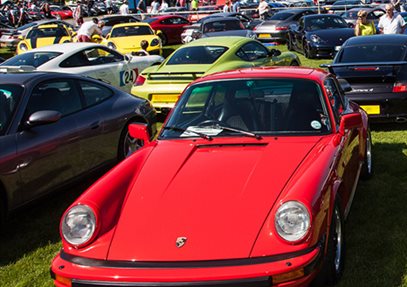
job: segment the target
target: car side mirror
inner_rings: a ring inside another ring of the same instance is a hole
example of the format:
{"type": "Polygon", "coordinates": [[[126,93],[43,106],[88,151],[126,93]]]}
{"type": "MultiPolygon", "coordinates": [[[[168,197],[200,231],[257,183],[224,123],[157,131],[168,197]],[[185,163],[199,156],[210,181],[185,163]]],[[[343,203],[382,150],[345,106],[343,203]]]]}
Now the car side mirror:
{"type": "Polygon", "coordinates": [[[40,111],[37,111],[30,115],[26,123],[27,127],[32,127],[42,125],[55,123],[61,119],[62,115],[60,112],[52,110],[44,110],[40,111]]]}
{"type": "Polygon", "coordinates": [[[145,124],[137,123],[133,123],[128,125],[128,131],[131,137],[135,139],[138,139],[143,141],[143,145],[146,145],[150,143],[150,135],[148,131],[148,126],[145,124]]]}
{"type": "Polygon", "coordinates": [[[193,31],[191,36],[193,39],[197,39],[201,37],[201,33],[198,31],[193,31]]]}
{"type": "Polygon", "coordinates": [[[127,54],[125,56],[124,54],[124,59],[126,62],[130,62],[132,58],[132,56],[127,54]]]}
{"type": "Polygon", "coordinates": [[[296,32],[300,29],[299,28],[297,24],[291,24],[290,26],[289,24],[289,29],[296,32]]]}
{"type": "Polygon", "coordinates": [[[352,89],[351,85],[349,83],[346,79],[339,78],[338,81],[343,92],[350,92],[352,89]]]}
{"type": "Polygon", "coordinates": [[[360,113],[349,113],[351,114],[346,114],[341,117],[340,125],[339,129],[339,133],[342,135],[344,135],[346,130],[347,130],[360,127],[362,126],[362,117],[360,113]]]}
{"type": "Polygon", "coordinates": [[[275,56],[279,56],[281,55],[281,51],[276,49],[271,49],[269,52],[269,56],[273,57],[275,56]]]}

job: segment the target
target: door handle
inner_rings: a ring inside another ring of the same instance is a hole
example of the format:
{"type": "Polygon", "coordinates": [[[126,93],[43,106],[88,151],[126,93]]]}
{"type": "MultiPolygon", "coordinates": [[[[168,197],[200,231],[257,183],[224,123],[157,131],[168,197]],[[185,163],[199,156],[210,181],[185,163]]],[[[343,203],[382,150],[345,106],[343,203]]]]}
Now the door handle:
{"type": "Polygon", "coordinates": [[[99,122],[95,122],[90,125],[90,128],[93,130],[98,129],[100,126],[100,122],[98,121],[99,122]]]}

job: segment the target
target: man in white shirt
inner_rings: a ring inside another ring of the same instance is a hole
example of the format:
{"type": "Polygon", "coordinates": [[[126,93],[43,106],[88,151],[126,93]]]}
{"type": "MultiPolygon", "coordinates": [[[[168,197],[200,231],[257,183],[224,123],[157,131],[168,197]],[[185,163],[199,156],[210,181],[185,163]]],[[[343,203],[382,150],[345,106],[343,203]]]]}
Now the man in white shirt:
{"type": "Polygon", "coordinates": [[[103,27],[104,22],[99,22],[97,18],[93,18],[92,21],[88,21],[82,24],[80,28],[77,33],[78,41],[81,42],[92,42],[91,39],[93,34],[98,34],[100,37],[102,34],[102,32],[100,28],[103,27]]]}
{"type": "Polygon", "coordinates": [[[122,5],[120,6],[119,11],[121,15],[125,15],[129,14],[129,8],[127,2],[128,1],[124,1],[122,5]]]}
{"type": "Polygon", "coordinates": [[[385,8],[386,12],[386,14],[380,17],[380,19],[378,25],[379,29],[382,34],[403,34],[406,26],[406,23],[403,18],[399,13],[395,14],[394,11],[394,6],[391,4],[386,4],[385,8]]]}
{"type": "Polygon", "coordinates": [[[268,11],[269,13],[269,8],[268,3],[264,0],[260,0],[260,2],[257,9],[258,10],[260,19],[265,20],[267,17],[268,11]]]}
{"type": "Polygon", "coordinates": [[[159,9],[160,12],[165,10],[169,8],[169,7],[168,3],[164,0],[162,0],[161,5],[159,9]]]}

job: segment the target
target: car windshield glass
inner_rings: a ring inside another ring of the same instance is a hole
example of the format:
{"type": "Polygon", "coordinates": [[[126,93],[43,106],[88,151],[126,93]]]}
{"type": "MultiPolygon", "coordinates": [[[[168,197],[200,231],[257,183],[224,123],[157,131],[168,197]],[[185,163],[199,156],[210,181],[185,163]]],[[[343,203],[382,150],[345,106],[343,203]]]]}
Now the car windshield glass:
{"type": "Polygon", "coordinates": [[[141,22],[150,23],[151,23],[157,20],[159,18],[153,18],[155,17],[151,18],[145,19],[141,22]]]}
{"type": "Polygon", "coordinates": [[[263,135],[275,134],[292,135],[316,135],[330,132],[330,124],[327,109],[324,103],[321,89],[318,84],[310,80],[281,78],[282,79],[260,79],[230,80],[216,81],[192,85],[185,92],[165,125],[170,128],[163,128],[159,138],[182,138],[202,136],[203,133],[212,138],[219,136],[250,136],[259,138],[263,135]]]}
{"type": "Polygon", "coordinates": [[[34,26],[38,24],[34,22],[30,22],[30,23],[24,25],[16,29],[19,31],[22,31],[29,28],[34,26]]]}
{"type": "Polygon", "coordinates": [[[33,66],[36,68],[56,57],[62,54],[63,53],[53,52],[26,52],[15,56],[2,63],[0,66],[17,66],[26,65],[33,66]]]}
{"type": "Polygon", "coordinates": [[[356,46],[344,47],[340,54],[338,58],[339,62],[343,63],[360,62],[378,62],[401,61],[406,58],[406,46],[402,45],[386,45],[381,43],[379,44],[372,44],[368,45],[360,44],[356,46]]]}
{"type": "Polygon", "coordinates": [[[166,64],[167,65],[193,64],[212,64],[229,48],[221,46],[197,46],[195,47],[190,47],[178,49],[171,57],[166,64]]]}
{"type": "Polygon", "coordinates": [[[238,20],[234,21],[219,21],[215,22],[205,23],[203,27],[203,31],[204,33],[217,32],[233,30],[243,30],[244,28],[243,24],[238,20]]]}
{"type": "Polygon", "coordinates": [[[31,38],[40,38],[57,37],[61,37],[68,36],[68,35],[67,31],[63,28],[59,27],[49,27],[51,28],[47,28],[33,29],[28,33],[26,38],[30,39],[31,38]]]}
{"type": "Polygon", "coordinates": [[[152,35],[154,34],[152,30],[147,26],[127,26],[123,27],[113,28],[111,35],[112,38],[117,37],[135,36],[144,35],[152,35]]]}
{"type": "Polygon", "coordinates": [[[23,88],[20,86],[8,84],[0,84],[0,135],[3,135],[6,131],[15,112],[17,106],[22,94],[23,88]]]}
{"type": "Polygon", "coordinates": [[[343,18],[352,19],[357,19],[358,16],[357,15],[359,10],[354,10],[356,11],[349,11],[345,12],[342,16],[343,18]]]}
{"type": "Polygon", "coordinates": [[[324,29],[343,28],[347,28],[348,26],[346,22],[342,17],[337,17],[326,16],[322,17],[313,17],[309,19],[305,22],[305,28],[307,31],[311,31],[324,29]]]}
{"type": "Polygon", "coordinates": [[[272,20],[283,20],[287,19],[293,15],[292,13],[280,12],[275,14],[269,19],[272,20]]]}

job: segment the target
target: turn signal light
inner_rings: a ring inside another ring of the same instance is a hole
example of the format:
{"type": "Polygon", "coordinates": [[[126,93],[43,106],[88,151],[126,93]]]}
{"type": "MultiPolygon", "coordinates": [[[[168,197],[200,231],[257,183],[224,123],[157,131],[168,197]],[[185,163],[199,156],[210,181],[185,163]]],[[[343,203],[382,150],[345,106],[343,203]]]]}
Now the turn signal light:
{"type": "Polygon", "coordinates": [[[146,79],[144,76],[140,75],[139,74],[134,84],[135,86],[139,86],[143,85],[146,79]]]}
{"type": "Polygon", "coordinates": [[[407,83],[395,83],[393,87],[393,90],[391,90],[395,93],[402,92],[407,92],[407,83]]]}
{"type": "Polygon", "coordinates": [[[71,287],[72,286],[72,282],[70,278],[67,278],[56,274],[55,277],[55,281],[57,281],[59,283],[63,284],[63,286],[71,287]]]}
{"type": "Polygon", "coordinates": [[[302,277],[305,275],[304,270],[303,268],[289,272],[277,275],[273,275],[272,278],[273,285],[285,282],[294,280],[302,277]]]}

